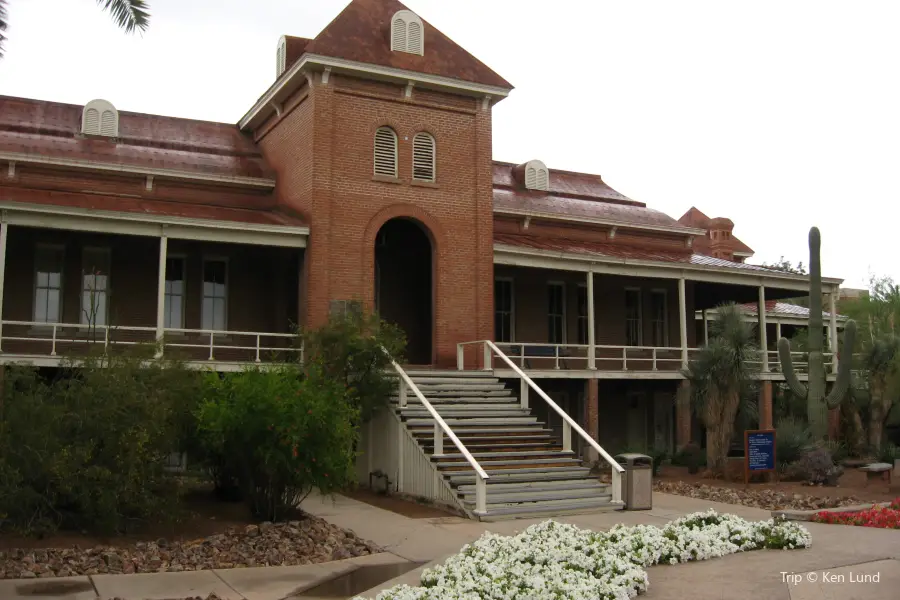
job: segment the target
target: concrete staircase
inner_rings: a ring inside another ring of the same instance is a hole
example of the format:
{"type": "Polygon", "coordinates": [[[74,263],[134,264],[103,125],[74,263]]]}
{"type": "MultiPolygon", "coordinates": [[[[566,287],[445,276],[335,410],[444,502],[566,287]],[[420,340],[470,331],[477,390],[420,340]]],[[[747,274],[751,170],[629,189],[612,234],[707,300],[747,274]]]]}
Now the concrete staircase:
{"type": "Polygon", "coordinates": [[[600,483],[573,453],[563,451],[561,441],[527,409],[523,409],[511,390],[489,372],[475,371],[411,371],[407,374],[489,476],[487,483],[487,515],[475,516],[475,473],[453,443],[445,435],[442,456],[434,456],[434,421],[412,392],[407,393],[407,407],[399,408],[397,395],[392,401],[401,421],[455,492],[462,508],[471,516],[486,521],[547,516],[619,509],[620,505],[612,505],[609,485],[600,483]]]}

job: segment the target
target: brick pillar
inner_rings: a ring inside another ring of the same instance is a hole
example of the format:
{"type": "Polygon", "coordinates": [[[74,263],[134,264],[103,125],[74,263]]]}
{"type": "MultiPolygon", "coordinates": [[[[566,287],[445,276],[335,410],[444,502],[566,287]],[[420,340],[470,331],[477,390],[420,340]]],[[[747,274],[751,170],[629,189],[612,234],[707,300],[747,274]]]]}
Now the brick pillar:
{"type": "Polygon", "coordinates": [[[759,429],[770,429],[774,427],[773,418],[773,389],[771,381],[763,381],[760,386],[758,407],[759,429]]]}
{"type": "MultiPolygon", "coordinates": [[[[599,381],[594,378],[586,380],[585,387],[585,402],[584,407],[585,417],[585,431],[595,440],[599,442],[599,381]]],[[[585,450],[585,460],[592,463],[599,460],[599,456],[595,450],[588,445],[585,450]]]]}
{"type": "Polygon", "coordinates": [[[840,415],[841,407],[839,406],[828,411],[828,435],[829,439],[836,440],[840,438],[840,415]]]}
{"type": "Polygon", "coordinates": [[[691,441],[691,437],[692,429],[690,397],[690,383],[686,380],[682,380],[679,384],[676,396],[676,450],[680,450],[691,441]]]}

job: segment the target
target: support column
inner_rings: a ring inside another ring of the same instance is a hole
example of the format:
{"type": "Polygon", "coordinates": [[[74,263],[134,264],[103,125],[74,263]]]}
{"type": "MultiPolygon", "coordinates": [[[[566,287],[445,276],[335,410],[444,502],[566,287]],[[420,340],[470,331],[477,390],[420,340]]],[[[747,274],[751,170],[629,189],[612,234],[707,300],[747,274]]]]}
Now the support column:
{"type": "Polygon", "coordinates": [[[4,221],[0,223],[0,350],[2,350],[2,314],[5,276],[6,258],[6,253],[8,234],[8,224],[4,221]]]}
{"type": "Polygon", "coordinates": [[[702,313],[703,333],[704,345],[708,345],[709,341],[708,320],[707,310],[703,308],[702,313]]]}
{"type": "Polygon", "coordinates": [[[829,331],[830,349],[833,354],[832,365],[832,372],[837,374],[838,368],[838,335],[837,333],[836,304],[838,289],[834,287],[829,295],[829,310],[830,314],[829,331]]]}
{"type": "Polygon", "coordinates": [[[769,372],[769,364],[766,324],[766,315],[765,286],[760,284],[758,295],[758,317],[759,335],[761,355],[761,368],[762,372],[769,372]]]}
{"type": "Polygon", "coordinates": [[[588,322],[587,326],[588,342],[588,369],[595,369],[595,356],[596,352],[595,347],[595,322],[594,303],[593,272],[588,270],[587,277],[587,287],[586,291],[587,297],[587,310],[588,322]]]}
{"type": "Polygon", "coordinates": [[[690,395],[690,382],[686,380],[680,381],[676,395],[676,450],[680,450],[689,443],[691,442],[692,430],[690,395]]]}
{"type": "MultiPolygon", "coordinates": [[[[599,383],[598,379],[592,378],[586,381],[585,388],[585,419],[586,425],[585,429],[589,436],[599,443],[599,383]]],[[[595,449],[585,443],[585,460],[592,464],[599,460],[599,456],[595,449]]]]}
{"type": "Polygon", "coordinates": [[[759,418],[759,429],[770,429],[774,427],[773,416],[773,385],[771,381],[762,381],[760,387],[758,408],[759,418]]]}
{"type": "Polygon", "coordinates": [[[776,329],[776,340],[780,340],[782,336],[782,333],[781,322],[779,321],[775,323],[776,329]]]}
{"type": "Polygon", "coordinates": [[[164,333],[165,321],[165,293],[166,271],[167,243],[167,237],[163,234],[160,238],[158,280],[156,335],[157,341],[160,345],[157,351],[157,357],[162,356],[162,348],[161,346],[164,333]]]}
{"type": "Polygon", "coordinates": [[[678,288],[680,320],[680,334],[682,366],[687,368],[688,360],[687,329],[687,313],[686,300],[685,279],[681,277],[678,281],[678,288]]]}

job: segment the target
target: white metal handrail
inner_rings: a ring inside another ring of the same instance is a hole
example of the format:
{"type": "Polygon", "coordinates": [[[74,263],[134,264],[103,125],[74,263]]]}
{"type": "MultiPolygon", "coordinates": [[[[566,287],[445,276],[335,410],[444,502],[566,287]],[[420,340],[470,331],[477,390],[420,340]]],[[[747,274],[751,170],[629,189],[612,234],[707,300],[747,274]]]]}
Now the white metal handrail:
{"type": "Polygon", "coordinates": [[[563,450],[568,452],[572,451],[571,434],[573,428],[611,467],[611,474],[612,502],[621,503],[621,474],[625,471],[618,463],[560,407],[526,374],[490,340],[479,342],[484,344],[484,356],[487,367],[491,366],[494,354],[509,366],[521,380],[521,403],[524,409],[528,407],[527,392],[529,387],[533,390],[559,415],[563,422],[563,450]]]}
{"type": "MultiPolygon", "coordinates": [[[[32,330],[24,335],[5,335],[0,328],[0,351],[4,341],[50,343],[50,356],[57,356],[57,344],[61,342],[68,343],[102,343],[105,349],[111,345],[126,346],[157,342],[155,335],[157,331],[156,327],[36,322],[32,321],[2,320],[0,326],[28,327],[32,330]],[[111,332],[154,334],[141,341],[111,339],[111,332]],[[102,340],[90,337],[90,332],[96,332],[98,336],[102,334],[102,340]],[[71,336],[71,329],[77,332],[75,336],[71,336]]],[[[255,362],[261,362],[261,352],[277,351],[299,352],[302,361],[303,355],[303,347],[282,347],[262,345],[263,338],[274,338],[297,339],[297,334],[235,331],[171,328],[165,328],[161,348],[171,347],[190,348],[209,348],[209,360],[214,360],[214,349],[255,351],[255,362]],[[166,340],[165,334],[194,334],[209,338],[208,343],[175,342],[166,340]],[[214,340],[231,336],[255,337],[256,345],[216,344],[214,340]]]]}
{"type": "MultiPolygon", "coordinates": [[[[407,390],[411,391],[434,419],[434,445],[433,456],[443,456],[443,434],[446,434],[476,473],[476,504],[475,513],[481,515],[486,514],[486,481],[489,476],[423,394],[403,369],[383,346],[382,351],[388,356],[394,369],[400,377],[399,394],[399,406],[403,409],[407,404],[407,390]]],[[[401,453],[400,473],[403,470],[401,453]]]]}

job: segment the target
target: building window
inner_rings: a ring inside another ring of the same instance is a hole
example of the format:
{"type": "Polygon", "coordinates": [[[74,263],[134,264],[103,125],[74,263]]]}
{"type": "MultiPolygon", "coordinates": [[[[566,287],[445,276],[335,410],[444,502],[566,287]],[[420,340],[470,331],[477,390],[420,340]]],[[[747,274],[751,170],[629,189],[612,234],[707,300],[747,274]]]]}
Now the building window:
{"type": "Polygon", "coordinates": [[[185,264],[184,257],[167,257],[165,267],[164,328],[180,329],[184,327],[185,264]]]}
{"type": "Polygon", "coordinates": [[[421,132],[415,135],[413,141],[413,179],[421,181],[431,182],[435,181],[435,161],[436,147],[434,138],[429,133],[421,132]]]}
{"type": "Polygon", "coordinates": [[[408,10],[401,10],[396,13],[392,19],[391,30],[391,50],[411,53],[420,55],[424,55],[424,25],[421,19],[414,13],[408,10]]]}
{"type": "Polygon", "coordinates": [[[642,322],[641,299],[641,293],[639,289],[625,289],[626,337],[626,345],[631,346],[642,346],[642,322]]]}
{"type": "Polygon", "coordinates": [[[580,345],[587,345],[589,342],[588,330],[589,326],[588,309],[588,303],[587,286],[579,284],[577,291],[577,335],[578,339],[577,343],[580,345]]]}
{"type": "Polygon", "coordinates": [[[64,261],[63,249],[59,247],[39,246],[36,251],[35,262],[35,287],[33,321],[43,323],[60,323],[62,310],[62,273],[64,261]]]}
{"type": "Polygon", "coordinates": [[[82,133],[86,135],[91,135],[111,137],[118,137],[118,113],[114,106],[108,101],[100,99],[96,99],[87,103],[83,109],[82,124],[82,133]]]}
{"type": "Polygon", "coordinates": [[[507,343],[515,341],[514,328],[514,301],[513,292],[514,288],[513,281],[509,279],[496,279],[494,288],[495,294],[495,340],[498,342],[507,343]]]}
{"type": "Polygon", "coordinates": [[[562,344],[566,343],[565,320],[565,288],[563,283],[548,283],[548,342],[552,344],[562,344]]]}
{"type": "Polygon", "coordinates": [[[203,289],[201,313],[201,327],[205,330],[225,331],[227,326],[227,265],[225,260],[219,259],[205,259],[203,265],[203,289]]]}
{"type": "Polygon", "coordinates": [[[108,306],[109,284],[110,256],[109,249],[85,248],[82,257],[81,324],[97,327],[108,326],[108,306]]]}
{"type": "Polygon", "coordinates": [[[393,129],[389,127],[379,127],[376,132],[375,136],[374,153],[374,171],[376,175],[381,175],[397,178],[397,136],[393,129]]]}
{"type": "Polygon", "coordinates": [[[549,189],[549,171],[544,163],[538,160],[532,160],[525,164],[525,185],[527,189],[546,191],[549,189]]]}
{"type": "Polygon", "coordinates": [[[655,347],[668,347],[667,297],[666,290],[653,290],[651,293],[651,318],[652,334],[653,338],[652,342],[655,347]]]}

